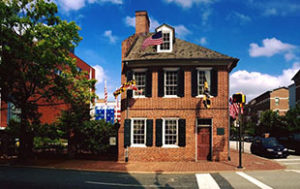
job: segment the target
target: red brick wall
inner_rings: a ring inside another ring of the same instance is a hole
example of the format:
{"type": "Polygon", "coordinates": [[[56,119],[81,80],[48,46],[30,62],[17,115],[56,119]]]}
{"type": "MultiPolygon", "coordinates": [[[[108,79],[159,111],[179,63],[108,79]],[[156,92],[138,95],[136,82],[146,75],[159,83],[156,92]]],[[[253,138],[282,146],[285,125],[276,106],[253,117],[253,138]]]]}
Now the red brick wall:
{"type": "MultiPolygon", "coordinates": [[[[181,98],[166,98],[158,97],[158,67],[149,68],[152,70],[152,97],[148,98],[130,99],[129,104],[134,104],[130,107],[129,114],[129,118],[142,118],[153,119],[153,147],[129,147],[129,161],[195,161],[196,157],[196,145],[195,124],[197,118],[213,118],[213,160],[226,160],[228,153],[228,90],[228,72],[225,66],[214,67],[218,69],[218,96],[212,99],[212,105],[211,109],[205,109],[200,98],[191,97],[191,70],[196,67],[193,67],[186,66],[182,68],[185,70],[185,96],[181,98]],[[157,147],[155,145],[155,120],[163,118],[164,117],[177,117],[186,120],[186,147],[171,148],[157,147]],[[221,135],[217,136],[217,128],[221,127],[225,129],[225,135],[221,135]]],[[[124,161],[124,121],[126,117],[126,108],[122,104],[123,108],[121,111],[121,126],[119,130],[119,161],[124,161]]],[[[126,40],[122,44],[122,58],[124,58],[126,51],[131,43],[126,40]]],[[[123,62],[122,63],[122,72],[121,81],[122,83],[126,82],[125,72],[123,62]]],[[[121,99],[124,104],[126,97],[126,93],[122,93],[121,99]]]]}
{"type": "Polygon", "coordinates": [[[289,108],[289,90],[285,88],[281,88],[281,89],[276,90],[271,93],[270,96],[271,97],[270,102],[270,109],[274,111],[279,110],[279,115],[285,115],[289,108]],[[275,100],[275,98],[279,98],[279,103],[280,104],[276,105],[275,100]]]}
{"type": "MultiPolygon", "coordinates": [[[[42,114],[41,117],[41,122],[44,123],[51,123],[55,121],[56,121],[62,110],[64,110],[68,107],[67,106],[66,104],[62,104],[60,103],[64,103],[60,101],[55,102],[60,104],[58,105],[50,106],[41,106],[39,107],[38,112],[42,114]]],[[[83,70],[81,71],[87,71],[89,74],[91,69],[92,73],[92,78],[95,79],[95,69],[93,68],[78,57],[72,53],[70,53],[70,55],[71,57],[76,59],[77,61],[77,66],[83,70]]],[[[6,127],[7,125],[7,105],[3,100],[1,103],[1,127],[6,127]]],[[[41,104],[44,104],[44,102],[42,100],[37,103],[41,104]]]]}
{"type": "Polygon", "coordinates": [[[149,19],[146,11],[138,11],[135,13],[136,29],[136,34],[145,33],[149,33],[149,29],[150,25],[149,19]]]}

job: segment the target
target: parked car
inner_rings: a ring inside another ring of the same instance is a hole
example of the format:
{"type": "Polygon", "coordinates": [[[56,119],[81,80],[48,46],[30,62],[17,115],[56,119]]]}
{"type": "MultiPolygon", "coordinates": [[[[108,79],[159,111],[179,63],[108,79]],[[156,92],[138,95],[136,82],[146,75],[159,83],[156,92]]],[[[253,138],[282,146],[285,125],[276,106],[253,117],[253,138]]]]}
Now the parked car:
{"type": "Polygon", "coordinates": [[[265,138],[259,137],[255,137],[250,147],[251,153],[259,155],[266,157],[275,158],[285,158],[289,155],[288,151],[289,150],[279,143],[277,139],[273,137],[265,138]]]}
{"type": "Polygon", "coordinates": [[[289,149],[294,150],[295,150],[296,153],[300,153],[300,133],[292,133],[287,136],[282,136],[278,137],[278,141],[289,149]]]}

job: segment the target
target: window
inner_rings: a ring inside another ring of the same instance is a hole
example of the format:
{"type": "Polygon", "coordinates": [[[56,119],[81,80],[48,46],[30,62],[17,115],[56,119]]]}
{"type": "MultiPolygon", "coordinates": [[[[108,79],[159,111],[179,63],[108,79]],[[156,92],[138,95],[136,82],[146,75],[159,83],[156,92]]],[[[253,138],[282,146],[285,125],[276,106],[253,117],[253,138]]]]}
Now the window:
{"type": "Polygon", "coordinates": [[[160,46],[160,50],[169,50],[170,48],[170,33],[162,33],[163,41],[163,42],[160,46]]]}
{"type": "Polygon", "coordinates": [[[145,128],[146,123],[146,119],[133,119],[132,124],[132,142],[131,142],[133,146],[145,146],[146,140],[146,126],[145,128]]]}
{"type": "Polygon", "coordinates": [[[210,119],[197,119],[197,126],[200,127],[208,127],[212,126],[212,120],[210,119]]]}
{"type": "Polygon", "coordinates": [[[146,73],[144,72],[134,72],[133,77],[133,78],[136,82],[136,86],[138,89],[138,91],[135,91],[134,89],[134,97],[143,97],[145,96],[146,82],[146,73]]]}
{"type": "Polygon", "coordinates": [[[280,98],[279,100],[279,98],[275,98],[275,105],[279,105],[280,98]]]}
{"type": "Polygon", "coordinates": [[[166,146],[177,146],[178,144],[178,119],[166,119],[164,120],[163,135],[163,145],[166,146]]]}
{"type": "Polygon", "coordinates": [[[165,80],[164,87],[164,92],[165,96],[177,96],[177,84],[178,86],[177,82],[178,72],[176,71],[165,71],[164,76],[165,77],[164,82],[165,80]]]}
{"type": "Polygon", "coordinates": [[[83,70],[81,68],[77,67],[76,66],[76,69],[79,73],[83,70]]]}
{"type": "Polygon", "coordinates": [[[7,122],[8,124],[10,120],[15,120],[13,121],[20,122],[21,120],[20,118],[21,110],[22,109],[16,108],[14,104],[10,102],[8,102],[7,120],[7,122]]]}
{"type": "Polygon", "coordinates": [[[204,94],[204,84],[206,80],[208,84],[208,89],[210,93],[211,91],[211,86],[210,88],[211,84],[210,80],[211,76],[211,72],[210,69],[199,69],[197,72],[197,76],[198,92],[198,96],[204,94]]]}

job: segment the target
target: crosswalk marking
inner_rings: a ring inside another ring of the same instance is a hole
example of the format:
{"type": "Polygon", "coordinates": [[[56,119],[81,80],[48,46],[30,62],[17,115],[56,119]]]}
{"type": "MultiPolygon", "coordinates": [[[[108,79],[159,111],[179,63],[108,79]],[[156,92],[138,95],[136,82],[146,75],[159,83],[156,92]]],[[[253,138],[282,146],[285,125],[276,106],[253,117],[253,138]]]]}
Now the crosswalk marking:
{"type": "Polygon", "coordinates": [[[278,162],[283,161],[300,161],[300,159],[275,159],[275,161],[280,161],[278,162]]]}
{"type": "Polygon", "coordinates": [[[295,165],[300,164],[300,162],[298,163],[294,162],[290,163],[286,162],[283,162],[284,165],[295,165]]]}
{"type": "Polygon", "coordinates": [[[284,170],[288,172],[293,172],[300,173],[300,170],[294,170],[288,169],[290,170],[284,170]]]}
{"type": "Polygon", "coordinates": [[[198,184],[198,188],[205,189],[220,189],[219,185],[216,182],[212,177],[210,174],[196,174],[196,179],[198,184]]]}
{"type": "Polygon", "coordinates": [[[248,175],[243,172],[237,172],[235,173],[241,176],[252,183],[263,189],[272,189],[271,187],[267,185],[252,177],[248,175]]]}

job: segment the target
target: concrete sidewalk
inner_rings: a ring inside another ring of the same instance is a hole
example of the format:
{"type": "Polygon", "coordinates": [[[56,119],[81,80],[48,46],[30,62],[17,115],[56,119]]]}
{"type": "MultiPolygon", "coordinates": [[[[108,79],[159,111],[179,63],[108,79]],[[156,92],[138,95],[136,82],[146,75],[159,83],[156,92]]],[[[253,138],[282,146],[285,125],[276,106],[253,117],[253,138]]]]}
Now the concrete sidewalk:
{"type": "Polygon", "coordinates": [[[83,160],[47,160],[45,159],[33,160],[22,164],[10,161],[1,160],[0,164],[8,166],[24,166],[46,168],[62,169],[83,170],[92,171],[115,172],[140,173],[189,173],[210,172],[252,170],[273,170],[284,169],[285,167],[281,165],[274,161],[258,157],[254,155],[243,153],[242,163],[244,169],[239,169],[237,168],[239,160],[237,151],[231,151],[231,161],[227,161],[213,162],[209,161],[191,162],[131,162],[127,163],[123,162],[101,161],[83,160]]]}

